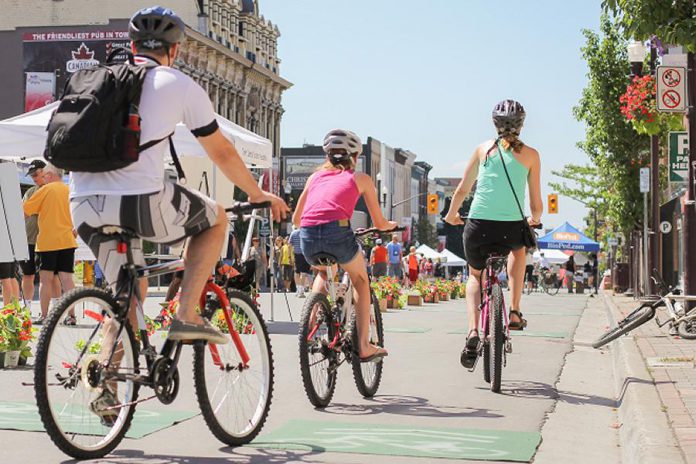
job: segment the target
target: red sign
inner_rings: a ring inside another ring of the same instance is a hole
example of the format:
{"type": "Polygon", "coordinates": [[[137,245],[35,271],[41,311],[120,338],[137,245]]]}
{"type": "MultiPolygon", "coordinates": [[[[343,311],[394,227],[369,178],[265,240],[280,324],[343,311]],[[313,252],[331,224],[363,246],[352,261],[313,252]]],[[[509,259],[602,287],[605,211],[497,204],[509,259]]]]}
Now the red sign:
{"type": "Polygon", "coordinates": [[[680,94],[673,90],[667,90],[662,96],[662,101],[666,107],[671,109],[679,106],[681,102],[681,98],[680,94]]]}
{"type": "Polygon", "coordinates": [[[672,69],[668,69],[663,73],[662,78],[663,83],[669,87],[675,87],[680,84],[681,80],[681,76],[676,70],[672,69]]]}

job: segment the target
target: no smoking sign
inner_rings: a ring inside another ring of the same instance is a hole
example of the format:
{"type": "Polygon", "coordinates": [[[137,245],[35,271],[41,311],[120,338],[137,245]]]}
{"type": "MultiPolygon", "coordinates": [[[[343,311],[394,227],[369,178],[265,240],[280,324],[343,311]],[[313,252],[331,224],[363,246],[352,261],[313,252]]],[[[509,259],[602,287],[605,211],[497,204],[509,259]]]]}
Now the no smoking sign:
{"type": "Polygon", "coordinates": [[[663,112],[686,112],[686,68],[682,67],[668,66],[659,66],[657,69],[657,110],[663,112]]]}

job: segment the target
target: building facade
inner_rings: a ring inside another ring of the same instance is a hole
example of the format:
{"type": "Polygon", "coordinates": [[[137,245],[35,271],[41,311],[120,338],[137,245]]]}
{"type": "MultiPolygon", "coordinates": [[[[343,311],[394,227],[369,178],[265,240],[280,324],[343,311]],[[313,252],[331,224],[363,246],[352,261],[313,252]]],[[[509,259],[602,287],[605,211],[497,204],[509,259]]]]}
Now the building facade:
{"type": "MultiPolygon", "coordinates": [[[[280,152],[280,125],[283,113],[282,95],[292,84],[280,76],[280,60],[277,55],[278,27],[260,15],[258,0],[160,0],[160,4],[177,12],[187,24],[186,33],[174,66],[197,81],[208,92],[217,112],[228,119],[272,141],[275,157],[280,152]]],[[[152,5],[151,1],[135,0],[105,1],[91,0],[3,0],[0,18],[0,48],[4,65],[0,69],[0,119],[37,108],[59,98],[65,81],[76,70],[105,61],[108,54],[118,47],[128,47],[127,20],[138,9],[152,5]]]]}

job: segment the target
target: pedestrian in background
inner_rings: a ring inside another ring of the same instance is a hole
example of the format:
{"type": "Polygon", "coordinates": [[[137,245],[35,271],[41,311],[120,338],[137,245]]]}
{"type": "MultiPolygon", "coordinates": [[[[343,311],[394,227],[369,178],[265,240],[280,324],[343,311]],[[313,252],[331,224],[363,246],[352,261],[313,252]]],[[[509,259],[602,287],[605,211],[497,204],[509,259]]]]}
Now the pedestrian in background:
{"type": "Polygon", "coordinates": [[[261,287],[262,287],[266,266],[265,254],[260,246],[259,237],[253,237],[249,257],[254,260],[255,266],[255,284],[256,290],[258,293],[261,287]]]}
{"type": "Polygon", "coordinates": [[[375,243],[377,243],[372,250],[370,260],[372,268],[372,274],[373,278],[378,278],[383,277],[387,275],[388,257],[388,251],[386,247],[385,247],[381,238],[378,238],[375,243]]]}
{"type": "Polygon", "coordinates": [[[568,293],[573,293],[574,277],[576,269],[575,266],[574,258],[572,254],[566,262],[565,267],[565,274],[564,278],[568,289],[568,293]]]}
{"type": "Polygon", "coordinates": [[[297,290],[296,295],[299,298],[305,298],[305,291],[309,288],[311,271],[311,267],[302,253],[301,248],[301,240],[300,229],[294,226],[293,225],[293,230],[289,237],[290,244],[292,245],[294,253],[295,275],[295,282],[297,290]]]}
{"type": "Polygon", "coordinates": [[[418,280],[419,272],[419,262],[418,258],[416,254],[416,246],[411,246],[409,250],[408,263],[408,275],[410,284],[412,285],[418,280]]]}
{"type": "Polygon", "coordinates": [[[387,246],[387,248],[389,263],[388,275],[395,278],[400,280],[402,276],[402,260],[403,250],[402,246],[399,242],[398,234],[392,234],[392,240],[387,246]]]}
{"type": "Polygon", "coordinates": [[[292,245],[287,238],[282,240],[282,244],[279,257],[281,274],[284,286],[284,291],[290,291],[294,272],[294,258],[295,254],[292,245]]]}
{"type": "MultiPolygon", "coordinates": [[[[40,323],[46,317],[54,288],[53,281],[56,271],[64,293],[74,288],[72,276],[74,271],[74,256],[77,244],[75,239],[76,235],[71,217],[69,203],[69,187],[62,181],[63,171],[48,163],[43,169],[44,183],[33,196],[24,203],[24,209],[25,215],[38,214],[38,225],[39,229],[36,244],[36,252],[39,256],[40,296],[41,312],[40,323]]],[[[63,322],[68,325],[76,325],[75,317],[71,313],[63,322]]]]}
{"type": "MultiPolygon", "coordinates": [[[[29,260],[19,262],[23,273],[22,282],[22,290],[25,300],[25,306],[28,306],[33,299],[35,291],[35,280],[37,268],[35,250],[38,233],[38,215],[25,216],[25,229],[27,238],[29,253],[29,260]]],[[[43,172],[43,168],[47,165],[44,161],[36,159],[30,163],[27,175],[34,181],[35,185],[28,189],[24,194],[23,201],[25,203],[44,185],[43,172]]]]}
{"type": "Polygon", "coordinates": [[[11,303],[16,299],[19,300],[19,284],[16,278],[17,274],[17,265],[15,261],[11,262],[0,263],[0,283],[2,290],[3,302],[5,306],[11,303]]]}

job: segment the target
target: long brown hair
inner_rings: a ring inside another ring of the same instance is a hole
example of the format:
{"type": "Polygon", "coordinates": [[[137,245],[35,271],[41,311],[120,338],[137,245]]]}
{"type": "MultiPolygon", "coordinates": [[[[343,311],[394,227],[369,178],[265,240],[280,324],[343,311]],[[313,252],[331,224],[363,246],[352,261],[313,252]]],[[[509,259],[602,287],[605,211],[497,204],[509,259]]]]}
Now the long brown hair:
{"type": "Polygon", "coordinates": [[[498,142],[500,142],[504,149],[507,150],[511,148],[515,152],[519,153],[525,145],[519,138],[517,134],[512,134],[504,136],[499,136],[488,150],[486,153],[486,158],[497,146],[498,142]]]}

